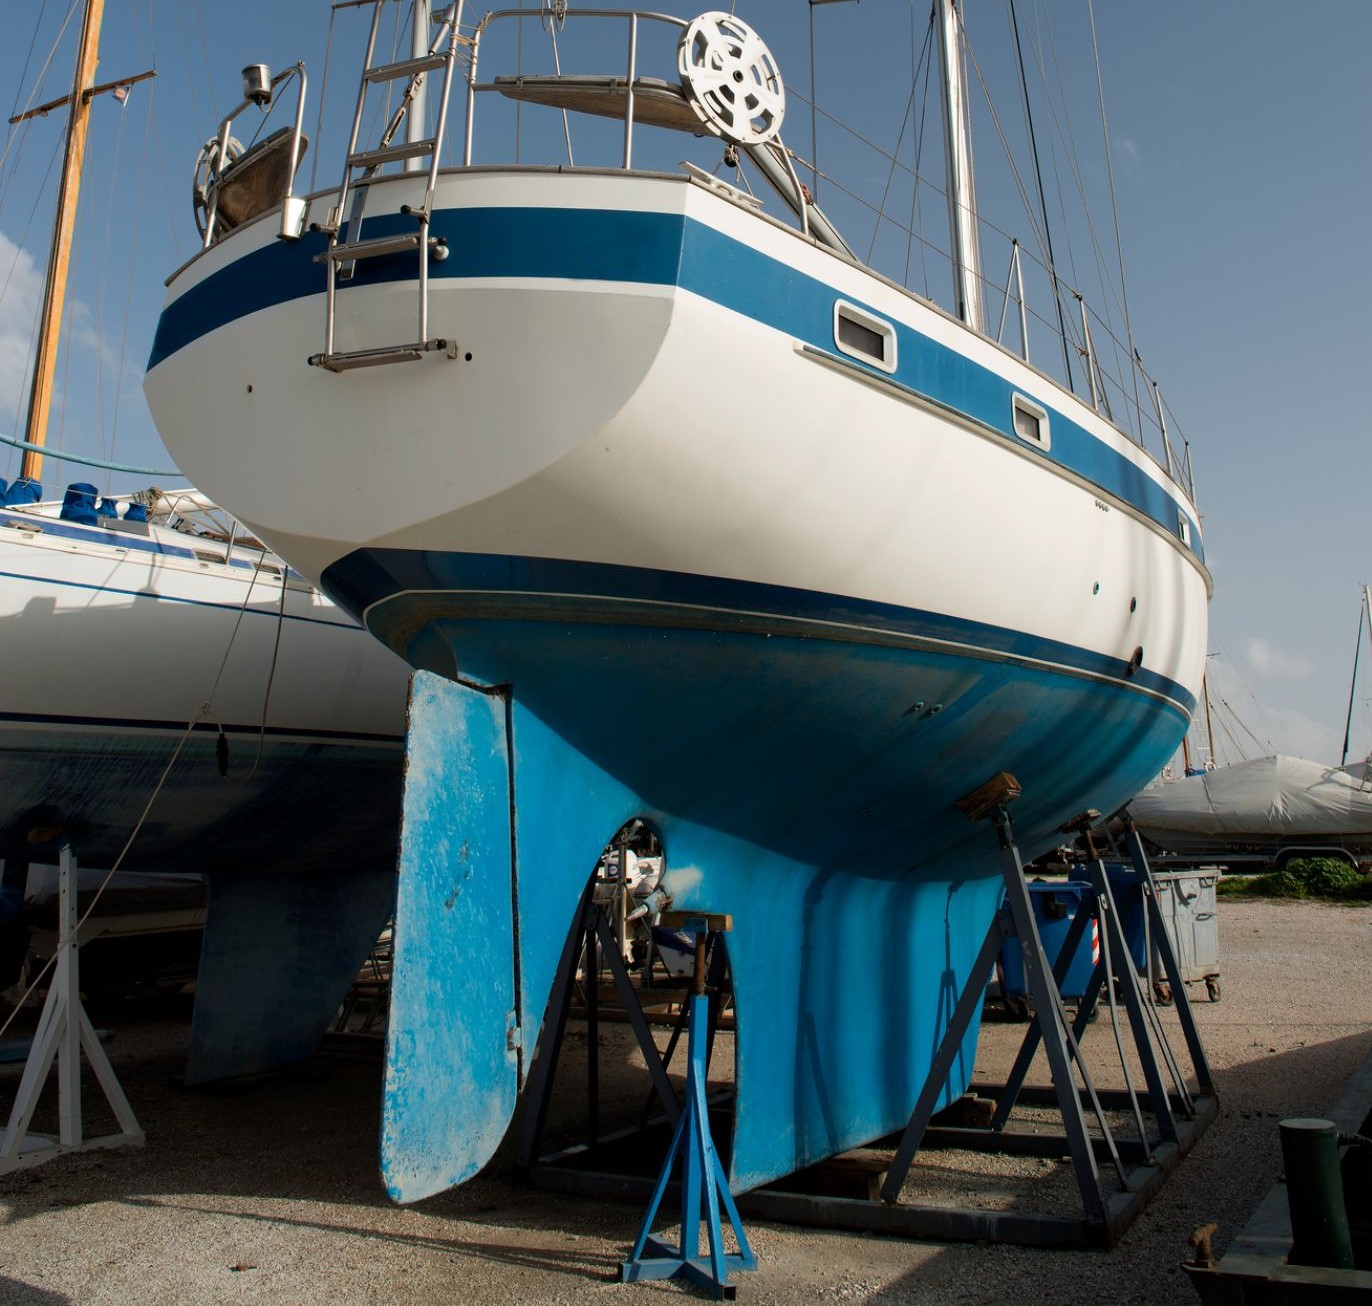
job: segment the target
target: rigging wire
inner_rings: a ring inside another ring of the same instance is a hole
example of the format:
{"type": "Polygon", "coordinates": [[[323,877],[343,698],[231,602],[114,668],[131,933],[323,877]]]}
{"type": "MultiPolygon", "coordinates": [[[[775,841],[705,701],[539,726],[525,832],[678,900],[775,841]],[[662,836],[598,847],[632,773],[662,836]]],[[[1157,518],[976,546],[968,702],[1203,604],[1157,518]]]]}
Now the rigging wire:
{"type": "MultiPolygon", "coordinates": [[[[1068,169],[1074,184],[1094,263],[1102,301],[1108,311],[1125,315],[1113,277],[1107,271],[1107,259],[1096,223],[1081,163],[1051,16],[1036,5],[1035,12],[1047,34],[1061,111],[1049,90],[1049,79],[1043,56],[1043,40],[1041,35],[1035,40],[1035,54],[1039,75],[1045,90],[1045,101],[1058,135],[1065,146],[1068,169]]],[[[1064,223],[1070,226],[1056,150],[1050,137],[1058,204],[1064,223]]],[[[1124,371],[1117,332],[1097,314],[1093,314],[1109,332],[1111,342],[1116,352],[1116,365],[1122,376],[1124,371]]],[[[1068,242],[1067,253],[1073,281],[1081,285],[1081,275],[1077,269],[1075,242],[1068,242]]],[[[1141,409],[1136,399],[1133,411],[1140,421],[1140,439],[1142,435],[1141,409]]],[[[1136,352],[1130,344],[1129,356],[1131,363],[1136,352]]]]}
{"type": "MultiPolygon", "coordinates": [[[[1113,152],[1111,146],[1103,89],[1103,81],[1094,11],[1094,0],[1087,0],[1095,65],[1098,98],[1116,246],[1116,253],[1122,298],[1122,305],[1127,347],[1131,357],[1136,354],[1128,296],[1126,268],[1122,250],[1122,238],[1113,168],[1113,152]]],[[[1134,374],[1134,409],[1139,411],[1139,400],[1136,371],[1134,374]]]]}
{"type": "Polygon", "coordinates": [[[180,243],[179,225],[176,221],[170,180],[167,170],[166,151],[163,147],[160,137],[160,129],[155,116],[150,113],[151,129],[153,144],[153,156],[157,161],[167,213],[168,230],[170,234],[177,263],[181,263],[184,257],[180,243]]]}
{"type": "Polygon", "coordinates": [[[317,187],[317,173],[322,152],[325,104],[326,104],[337,10],[331,4],[319,98],[319,108],[315,131],[314,154],[311,168],[310,191],[314,192],[317,187]]]}
{"type": "MultiPolygon", "coordinates": [[[[115,135],[115,144],[110,172],[109,197],[107,201],[103,251],[99,255],[101,263],[96,276],[96,339],[94,345],[96,364],[96,428],[100,446],[107,457],[113,457],[113,450],[107,441],[105,355],[105,319],[107,271],[111,266],[111,253],[116,205],[116,185],[121,173],[120,164],[127,126],[127,98],[119,104],[118,124],[115,135]]],[[[141,225],[139,221],[141,214],[134,213],[135,231],[141,225]]],[[[107,473],[105,480],[105,490],[109,488],[107,473]]],[[[116,387],[120,378],[116,374],[116,387]]]]}
{"type": "MultiPolygon", "coordinates": [[[[47,442],[59,446],[65,445],[65,424],[67,413],[67,401],[71,391],[71,372],[75,351],[69,328],[64,332],[63,325],[71,320],[74,306],[69,296],[63,303],[61,318],[57,324],[56,334],[62,359],[63,372],[58,409],[57,438],[53,440],[49,435],[47,442]]],[[[75,285],[78,272],[83,265],[82,255],[83,249],[82,242],[74,238],[72,242],[69,270],[70,281],[75,285]]],[[[43,433],[38,432],[39,439],[43,439],[43,433]]],[[[80,217],[78,217],[78,232],[80,227],[80,217]]],[[[51,426],[51,416],[49,416],[49,431],[51,426]]]]}
{"type": "Polygon", "coordinates": [[[1015,0],[1007,0],[1012,28],[1023,103],[1042,215],[1044,248],[1059,325],[1059,333],[1062,343],[1068,390],[1074,389],[1073,374],[1066,325],[1061,302],[1061,290],[1054,255],[1040,160],[1034,126],[1015,0]]]}
{"type": "Polygon", "coordinates": [[[214,66],[212,61],[206,36],[203,6],[199,0],[195,0],[194,9],[196,24],[200,40],[201,53],[203,61],[206,88],[213,86],[214,66]]]}
{"type": "MultiPolygon", "coordinates": [[[[184,65],[188,71],[192,65],[189,31],[188,31],[185,5],[179,3],[173,6],[178,16],[184,65]]],[[[195,122],[208,121],[201,108],[197,86],[198,78],[187,76],[187,82],[191,97],[195,122]]],[[[207,79],[205,83],[207,87],[213,84],[207,79]]]]}
{"type": "MultiPolygon", "coordinates": [[[[39,329],[40,311],[36,303],[24,356],[27,361],[16,392],[14,423],[16,428],[26,427],[24,417],[28,394],[31,387],[37,334],[39,329]]],[[[42,183],[37,191],[24,232],[15,249],[15,256],[3,288],[0,288],[0,302],[2,302],[20,258],[25,256],[24,245],[56,159],[55,149],[42,183]]],[[[15,454],[11,453],[7,465],[7,474],[13,477],[15,454]]]]}
{"type": "MultiPolygon", "coordinates": [[[[1028,193],[1014,161],[1008,138],[992,101],[988,85],[969,43],[966,47],[968,56],[985,96],[989,112],[1009,164],[1011,177],[1024,205],[1027,219],[1042,249],[1048,254],[1044,233],[1039,231],[1028,193]]],[[[1062,311],[1058,294],[1059,282],[1053,267],[1040,263],[1053,279],[1059,323],[1059,335],[1063,342],[1068,388],[1072,388],[1072,377],[1068,347],[1069,341],[1081,354],[1086,352],[1084,342],[1078,342],[1075,332],[1076,324],[1072,324],[1071,335],[1062,311]]],[[[990,227],[1008,240],[1013,238],[979,216],[979,225],[990,227]]],[[[990,284],[983,275],[983,284],[990,284]]]]}
{"type": "Polygon", "coordinates": [[[1368,590],[1364,588],[1359,608],[1357,634],[1352,670],[1345,730],[1340,761],[1340,766],[1345,766],[1348,757],[1355,702],[1357,676],[1359,665],[1364,619],[1365,615],[1370,629],[1372,631],[1372,609],[1368,604],[1368,590]]]}
{"type": "MultiPolygon", "coordinates": [[[[11,110],[10,118],[18,116],[20,95],[27,79],[38,37],[46,12],[48,0],[42,0],[38,13],[35,18],[28,48],[26,53],[23,67],[15,85],[15,95],[11,110]]],[[[75,6],[74,4],[68,14],[68,23],[75,6]]],[[[0,155],[0,167],[3,167],[3,155],[0,155]]]]}
{"type": "MultiPolygon", "coordinates": [[[[138,242],[134,240],[129,258],[128,283],[120,334],[120,349],[115,391],[113,419],[109,442],[109,455],[112,461],[116,450],[122,406],[123,386],[129,337],[129,328],[134,291],[138,248],[138,242]]],[[[146,192],[145,184],[151,139],[151,127],[154,115],[154,91],[151,84],[148,89],[147,114],[144,136],[143,156],[140,162],[137,192],[141,201],[146,192]]],[[[141,212],[135,216],[135,228],[141,227],[141,212]]],[[[109,478],[107,473],[105,486],[108,491],[109,478]]]]}
{"type": "Polygon", "coordinates": [[[932,44],[933,14],[931,9],[930,21],[926,31],[925,44],[919,56],[912,75],[910,91],[896,144],[891,155],[891,161],[880,203],[866,262],[871,263],[880,230],[896,169],[895,162],[899,157],[901,148],[904,142],[907,125],[915,120],[915,106],[920,70],[932,44]]]}
{"type": "MultiPolygon", "coordinates": [[[[72,0],[66,17],[52,43],[42,67],[37,75],[22,112],[27,112],[37,100],[63,37],[81,0],[72,0]]],[[[11,130],[4,151],[0,153],[0,170],[2,170],[12,142],[16,139],[24,140],[28,134],[27,130],[32,120],[27,119],[20,124],[10,124],[11,130]]],[[[0,190],[0,209],[2,207],[10,185],[18,170],[19,156],[16,156],[13,169],[0,190]]],[[[35,41],[38,34],[35,26],[35,41]]],[[[16,97],[16,111],[19,103],[16,97]]]]}
{"type": "Polygon", "coordinates": [[[247,775],[236,779],[230,776],[227,770],[228,748],[227,738],[220,724],[220,746],[223,768],[222,775],[227,784],[238,787],[248,784],[257,773],[263,754],[271,696],[278,664],[288,591],[289,570],[283,561],[281,568],[281,587],[272,657],[264,693],[256,753],[251,767],[247,775]]]}
{"type": "MultiPolygon", "coordinates": [[[[925,140],[925,131],[929,120],[928,105],[932,84],[932,58],[925,66],[924,90],[919,102],[919,125],[915,143],[911,206],[902,284],[910,285],[910,260],[915,242],[914,231],[923,225],[920,204],[921,167],[925,140]]],[[[923,293],[927,299],[930,293],[926,243],[919,243],[923,293]]],[[[916,63],[914,31],[915,0],[910,0],[910,33],[912,66],[916,63]]],[[[935,23],[935,8],[931,3],[927,23],[926,42],[931,48],[935,23]]]]}

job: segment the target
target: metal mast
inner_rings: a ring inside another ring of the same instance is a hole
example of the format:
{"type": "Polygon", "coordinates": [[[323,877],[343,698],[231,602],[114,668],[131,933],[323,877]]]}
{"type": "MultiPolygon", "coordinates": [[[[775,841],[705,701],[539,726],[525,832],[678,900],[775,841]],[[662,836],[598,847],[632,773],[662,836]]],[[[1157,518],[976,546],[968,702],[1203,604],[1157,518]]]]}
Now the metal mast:
{"type": "Polygon", "coordinates": [[[972,329],[985,333],[984,312],[965,60],[965,35],[961,13],[961,0],[937,0],[940,23],[943,78],[943,107],[947,186],[955,293],[958,316],[972,329]]]}
{"type": "MultiPolygon", "coordinates": [[[[57,358],[59,332],[63,313],[72,243],[96,67],[104,0],[88,0],[84,17],[71,99],[65,152],[39,328],[25,439],[29,444],[45,444],[57,358]]],[[[41,480],[43,454],[26,449],[21,465],[21,477],[41,480]]]]}
{"type": "MultiPolygon", "coordinates": [[[[1344,766],[1347,761],[1351,736],[1352,718],[1355,704],[1356,686],[1364,620],[1366,620],[1370,635],[1372,635],[1372,585],[1364,585],[1358,620],[1357,637],[1352,668],[1349,699],[1343,746],[1339,765],[1344,766]]],[[[1369,771],[1367,778],[1372,778],[1372,771],[1369,771]]]]}
{"type": "MultiPolygon", "coordinates": [[[[430,54],[431,0],[413,0],[413,19],[411,57],[418,60],[430,54]]],[[[407,112],[405,140],[413,144],[426,138],[427,94],[426,79],[421,79],[407,112]]],[[[428,166],[420,157],[406,159],[403,165],[404,171],[417,171],[428,166]]]]}

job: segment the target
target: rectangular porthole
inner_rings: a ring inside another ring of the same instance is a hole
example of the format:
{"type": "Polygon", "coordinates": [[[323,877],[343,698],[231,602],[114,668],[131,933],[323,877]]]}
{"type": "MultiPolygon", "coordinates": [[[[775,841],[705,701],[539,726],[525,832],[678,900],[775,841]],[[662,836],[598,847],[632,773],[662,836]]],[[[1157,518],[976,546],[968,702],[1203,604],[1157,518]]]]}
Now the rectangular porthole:
{"type": "Polygon", "coordinates": [[[1184,513],[1178,512],[1178,534],[1182,543],[1189,546],[1191,542],[1190,523],[1188,519],[1184,513]]]}
{"type": "Polygon", "coordinates": [[[1046,410],[1019,394],[1014,394],[1012,401],[1014,430],[1016,435],[1027,442],[1046,449],[1050,444],[1049,418],[1046,410]]]}
{"type": "Polygon", "coordinates": [[[890,323],[875,317],[843,301],[838,301],[835,306],[834,334],[837,347],[844,353],[890,373],[896,370],[896,339],[894,329],[890,323]]]}

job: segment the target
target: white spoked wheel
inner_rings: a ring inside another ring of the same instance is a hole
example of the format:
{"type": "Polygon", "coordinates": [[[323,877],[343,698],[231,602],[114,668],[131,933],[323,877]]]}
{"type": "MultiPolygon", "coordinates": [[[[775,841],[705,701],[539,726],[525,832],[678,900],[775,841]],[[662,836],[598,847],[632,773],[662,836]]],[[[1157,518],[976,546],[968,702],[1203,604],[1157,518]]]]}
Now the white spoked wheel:
{"type": "Polygon", "coordinates": [[[211,137],[202,147],[196,163],[193,179],[193,208],[196,223],[202,238],[207,230],[212,188],[224,171],[244,153],[244,147],[236,137],[229,137],[221,156],[221,143],[219,137],[211,137]]]}
{"type": "Polygon", "coordinates": [[[712,132],[732,142],[745,146],[765,143],[777,136],[784,113],[784,91],[777,64],[765,43],[747,24],[725,12],[709,12],[691,21],[678,47],[678,68],[694,111],[712,132]]]}

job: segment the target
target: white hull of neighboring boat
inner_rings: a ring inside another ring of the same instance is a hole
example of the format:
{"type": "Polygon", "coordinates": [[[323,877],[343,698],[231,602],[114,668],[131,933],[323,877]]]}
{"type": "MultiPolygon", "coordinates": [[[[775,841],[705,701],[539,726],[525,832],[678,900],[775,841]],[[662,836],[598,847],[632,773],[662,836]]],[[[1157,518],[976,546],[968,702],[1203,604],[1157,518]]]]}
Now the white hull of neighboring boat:
{"type": "Polygon", "coordinates": [[[108,866],[128,839],[177,745],[182,752],[126,861],[129,868],[175,870],[325,868],[348,862],[354,851],[384,869],[393,855],[407,669],[298,576],[289,579],[281,622],[281,567],[255,551],[153,525],[143,532],[60,521],[54,508],[0,509],[0,616],[10,672],[0,695],[0,773],[6,826],[42,804],[68,827],[82,862],[108,866]],[[220,776],[214,749],[220,726],[230,741],[228,779],[220,776]],[[342,822],[338,831],[313,829],[312,817],[330,814],[342,822]]]}

